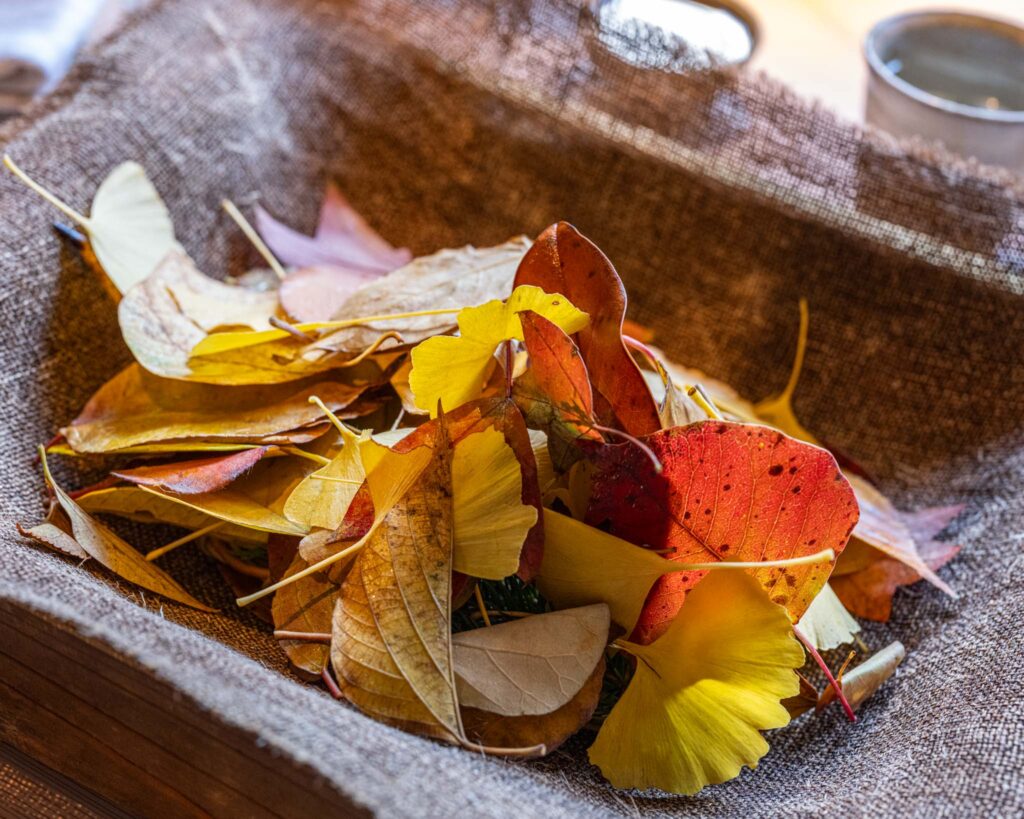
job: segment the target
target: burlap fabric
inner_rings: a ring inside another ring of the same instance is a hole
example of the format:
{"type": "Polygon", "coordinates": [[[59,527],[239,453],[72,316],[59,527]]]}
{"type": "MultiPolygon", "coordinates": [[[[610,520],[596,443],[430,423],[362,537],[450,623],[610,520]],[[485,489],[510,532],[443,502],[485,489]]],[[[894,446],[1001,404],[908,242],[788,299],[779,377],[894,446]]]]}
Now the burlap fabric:
{"type": "Polygon", "coordinates": [[[386,238],[420,252],[466,243],[487,244],[567,218],[596,241],[615,262],[630,288],[632,317],[654,328],[664,348],[757,398],[782,387],[792,353],[798,296],[810,298],[812,322],[808,360],[796,403],[803,422],[866,467],[903,507],[964,502],[969,507],[949,531],[965,548],[943,575],[961,594],[955,602],[922,585],[898,594],[891,624],[867,630],[870,643],[904,640],[909,659],[851,728],[836,709],[777,732],[759,770],[692,798],[613,792],[586,762],[582,741],[540,763],[512,764],[445,747],[383,727],[288,677],[263,626],[234,612],[209,565],[181,554],[171,565],[197,594],[225,607],[212,617],[163,603],[22,542],[12,524],[39,516],[41,477],[30,461],[33,446],[74,415],[91,391],[128,360],[111,305],[72,253],[64,252],[48,226],[55,213],[8,178],[0,179],[0,314],[6,327],[3,375],[3,514],[0,595],[72,624],[87,639],[104,641],[289,760],[306,763],[341,792],[385,816],[591,816],[616,814],[1009,816],[1024,810],[1024,718],[1021,713],[1024,509],[1024,188],[1020,181],[844,126],[761,79],[719,73],[683,78],[634,68],[602,47],[586,10],[556,0],[326,3],[309,1],[167,0],[150,8],[82,63],[57,95],[1,134],[7,149],[24,167],[83,209],[108,168],[128,157],[142,161],[166,198],[185,246],[209,273],[237,272],[254,259],[217,207],[222,196],[265,207],[311,229],[322,184],[332,177],[386,238]]]}

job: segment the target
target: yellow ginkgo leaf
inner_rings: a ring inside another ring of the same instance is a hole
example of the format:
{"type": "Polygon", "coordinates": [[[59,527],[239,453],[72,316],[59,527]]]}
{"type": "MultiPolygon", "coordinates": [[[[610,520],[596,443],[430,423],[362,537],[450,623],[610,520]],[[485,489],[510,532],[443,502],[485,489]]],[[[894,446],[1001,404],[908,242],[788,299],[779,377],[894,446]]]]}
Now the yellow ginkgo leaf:
{"type": "Polygon", "coordinates": [[[412,366],[409,381],[418,408],[436,413],[439,401],[445,410],[450,410],[478,397],[486,379],[488,366],[498,346],[508,340],[522,340],[524,334],[518,312],[530,310],[546,318],[567,333],[574,333],[586,326],[588,315],[576,308],[561,294],[549,294],[537,287],[524,285],[516,288],[505,302],[496,300],[460,310],[457,319],[460,334],[456,336],[437,336],[426,340],[412,350],[412,366]]]}
{"type": "Polygon", "coordinates": [[[524,541],[537,520],[537,511],[533,506],[522,504],[522,476],[519,462],[501,432],[492,427],[465,437],[455,447],[452,466],[454,541],[453,569],[473,577],[499,580],[516,573],[524,541]]]}
{"type": "Polygon", "coordinates": [[[602,602],[609,606],[612,620],[631,633],[655,581],[669,573],[687,574],[707,571],[737,573],[749,569],[803,565],[832,561],[835,556],[831,549],[794,558],[759,561],[714,561],[706,563],[690,563],[667,560],[651,550],[640,547],[567,516],[544,509],[545,544],[542,564],[536,582],[543,596],[557,608],[573,607],[602,602]]]}
{"type": "Polygon", "coordinates": [[[855,634],[861,631],[859,623],[848,612],[829,584],[826,582],[796,626],[818,650],[830,650],[852,642],[855,634]]]}
{"type": "Polygon", "coordinates": [[[95,257],[118,293],[123,294],[135,284],[148,276],[171,250],[181,250],[176,240],[172,222],[166,207],[141,165],[135,162],[126,162],[114,168],[99,186],[93,201],[90,216],[86,217],[69,207],[27,176],[9,157],[4,157],[5,165],[23,182],[60,210],[86,232],[95,257]]]}
{"type": "Polygon", "coordinates": [[[671,793],[694,794],[709,784],[721,783],[737,776],[744,765],[753,768],[769,748],[760,731],[785,726],[791,717],[780,701],[799,692],[797,669],[804,663],[804,653],[794,637],[787,611],[771,602],[756,580],[742,573],[725,572],[709,575],[695,587],[667,631],[651,644],[615,643],[638,659],[634,677],[604,723],[588,756],[615,788],[658,788],[671,793]]]}
{"type": "Polygon", "coordinates": [[[601,602],[608,604],[613,621],[631,633],[653,583],[665,573],[676,570],[678,565],[661,557],[655,553],[564,515],[544,509],[545,545],[542,564],[536,582],[541,594],[557,608],[569,608],[601,602]]]}
{"type": "Polygon", "coordinates": [[[309,475],[298,484],[289,496],[284,507],[284,514],[290,520],[307,528],[316,527],[334,530],[341,525],[351,502],[366,479],[368,465],[372,469],[379,457],[377,451],[385,448],[372,440],[370,430],[364,430],[358,434],[351,430],[339,421],[328,410],[328,416],[334,421],[342,440],[342,448],[327,465],[309,475]]]}
{"type": "Polygon", "coordinates": [[[765,422],[790,436],[820,446],[818,439],[798,421],[792,406],[792,398],[798,384],[805,356],[809,326],[809,312],[807,300],[802,298],[799,303],[800,315],[800,325],[796,352],[787,385],[779,395],[767,398],[752,406],[756,419],[765,422]]]}

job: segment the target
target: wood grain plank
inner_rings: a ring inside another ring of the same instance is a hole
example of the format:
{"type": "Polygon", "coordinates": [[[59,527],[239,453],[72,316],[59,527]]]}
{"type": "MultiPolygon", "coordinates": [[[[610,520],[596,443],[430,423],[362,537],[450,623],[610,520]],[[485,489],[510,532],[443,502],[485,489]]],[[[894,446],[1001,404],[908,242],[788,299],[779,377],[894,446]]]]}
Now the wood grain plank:
{"type": "Polygon", "coordinates": [[[133,813],[145,816],[359,816],[368,814],[310,770],[274,758],[243,731],[223,724],[166,684],[125,661],[104,646],[87,641],[28,610],[0,602],[0,713],[4,717],[0,735],[13,745],[133,813]]]}

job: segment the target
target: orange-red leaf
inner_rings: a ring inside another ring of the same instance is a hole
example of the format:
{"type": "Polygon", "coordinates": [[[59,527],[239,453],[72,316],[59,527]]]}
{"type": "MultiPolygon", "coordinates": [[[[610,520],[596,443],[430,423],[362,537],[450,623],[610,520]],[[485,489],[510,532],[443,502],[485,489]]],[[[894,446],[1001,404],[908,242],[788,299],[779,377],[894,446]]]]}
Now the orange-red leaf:
{"type": "MultiPolygon", "coordinates": [[[[587,521],[633,543],[659,550],[666,559],[689,562],[724,560],[759,561],[799,557],[830,548],[840,554],[859,516],[853,491],[828,452],[762,426],[710,421],[658,432],[644,439],[664,466],[663,474],[657,474],[648,456],[632,444],[606,446],[598,455],[587,521]]],[[[786,607],[794,621],[798,620],[828,578],[831,564],[819,564],[750,570],[768,592],[773,601],[786,607]]],[[[677,614],[688,591],[702,578],[704,572],[680,572],[662,577],[652,589],[636,627],[632,640],[647,643],[659,636],[677,614]]]]}
{"type": "Polygon", "coordinates": [[[179,494],[196,494],[216,491],[223,488],[247,472],[270,451],[272,447],[256,447],[227,455],[113,471],[111,474],[133,484],[154,487],[179,494]]]}
{"type": "Polygon", "coordinates": [[[515,400],[533,426],[553,431],[571,439],[586,437],[601,440],[601,436],[593,428],[593,394],[586,366],[576,344],[557,325],[530,310],[519,314],[523,330],[524,341],[529,357],[529,368],[517,381],[514,390],[515,400]]]}
{"type": "Polygon", "coordinates": [[[579,348],[588,370],[595,394],[598,419],[605,425],[617,427],[637,437],[656,432],[661,427],[657,408],[638,367],[622,341],[622,327],[626,309],[626,294],[620,278],[611,263],[597,247],[566,222],[560,222],[546,229],[537,239],[519,265],[514,285],[535,285],[550,293],[561,293],[590,317],[590,324],[577,334],[579,348]]]}

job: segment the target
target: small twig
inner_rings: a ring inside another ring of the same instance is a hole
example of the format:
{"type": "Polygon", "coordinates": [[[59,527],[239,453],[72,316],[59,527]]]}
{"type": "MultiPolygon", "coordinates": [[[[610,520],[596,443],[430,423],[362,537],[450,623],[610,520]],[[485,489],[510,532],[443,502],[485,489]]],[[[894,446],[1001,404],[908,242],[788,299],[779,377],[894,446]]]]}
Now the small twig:
{"type": "Polygon", "coordinates": [[[282,640],[284,639],[304,642],[323,643],[329,644],[331,641],[331,634],[329,633],[282,630],[275,630],[272,635],[277,639],[282,640]]]}
{"type": "Polygon", "coordinates": [[[849,665],[856,655],[856,652],[851,650],[844,661],[836,675],[837,682],[842,685],[843,676],[849,665]]]}
{"type": "Polygon", "coordinates": [[[85,235],[73,227],[62,222],[54,222],[53,225],[54,229],[64,238],[76,246],[80,248],[85,245],[87,240],[85,235]]]}
{"type": "Polygon", "coordinates": [[[225,199],[220,203],[224,209],[235,222],[280,280],[284,280],[286,276],[285,270],[255,230],[234,204],[229,200],[225,199]]]}
{"type": "Polygon", "coordinates": [[[302,341],[306,343],[311,343],[315,341],[314,337],[308,334],[289,323],[275,316],[271,316],[268,320],[269,324],[277,329],[282,330],[302,341]]]}

